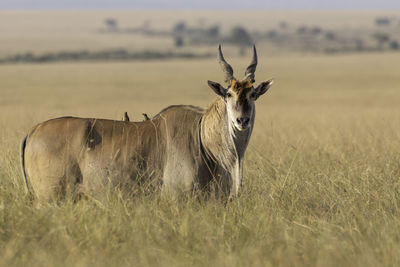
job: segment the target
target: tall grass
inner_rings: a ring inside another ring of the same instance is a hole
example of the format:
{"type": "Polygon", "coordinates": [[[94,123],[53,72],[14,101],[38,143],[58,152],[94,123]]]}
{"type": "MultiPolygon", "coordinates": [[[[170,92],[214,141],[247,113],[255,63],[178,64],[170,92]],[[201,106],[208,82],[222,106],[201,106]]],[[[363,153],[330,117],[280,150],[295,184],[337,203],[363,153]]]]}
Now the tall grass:
{"type": "Polygon", "coordinates": [[[215,199],[204,200],[200,197],[184,196],[177,198],[162,196],[157,192],[126,197],[117,190],[110,189],[103,200],[84,199],[75,203],[68,199],[60,203],[31,203],[26,195],[19,167],[19,143],[26,131],[37,122],[55,115],[79,113],[83,116],[100,115],[119,118],[125,108],[134,117],[144,111],[152,113],[170,103],[187,103],[205,105],[215,96],[199,81],[221,77],[212,72],[216,64],[212,61],[141,64],[63,64],[44,66],[2,66],[0,74],[3,100],[0,120],[0,262],[1,266],[126,266],[135,265],[190,266],[398,266],[400,262],[400,111],[398,104],[398,54],[384,56],[287,58],[261,59],[258,80],[271,77],[264,74],[263,68],[272,70],[277,78],[276,84],[257,104],[256,128],[246,155],[244,185],[241,196],[227,204],[215,199]],[[181,74],[168,79],[172,72],[181,74]]]}

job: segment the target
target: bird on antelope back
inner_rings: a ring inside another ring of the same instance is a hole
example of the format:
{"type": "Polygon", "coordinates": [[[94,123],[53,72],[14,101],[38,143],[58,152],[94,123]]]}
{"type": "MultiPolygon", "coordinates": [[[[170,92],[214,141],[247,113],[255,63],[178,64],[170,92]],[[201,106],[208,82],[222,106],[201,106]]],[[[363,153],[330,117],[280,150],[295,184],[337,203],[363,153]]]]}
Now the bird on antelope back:
{"type": "Polygon", "coordinates": [[[257,53],[254,45],[252,60],[242,81],[234,77],[232,68],[225,60],[219,45],[218,52],[218,61],[222,67],[228,85],[226,88],[216,82],[208,81],[208,85],[219,97],[206,109],[188,105],[169,106],[153,117],[140,122],[131,122],[126,115],[124,121],[88,118],[68,117],[58,118],[43,122],[32,128],[22,142],[21,157],[23,174],[28,190],[39,199],[44,200],[59,199],[70,193],[89,194],[95,197],[103,195],[105,188],[116,187],[128,190],[133,186],[154,185],[166,193],[173,193],[198,189],[209,191],[209,184],[215,184],[224,197],[233,197],[238,194],[243,180],[243,162],[246,149],[254,126],[255,110],[255,102],[272,84],[272,80],[261,82],[258,86],[254,86],[257,61],[257,53]]]}
{"type": "Polygon", "coordinates": [[[130,122],[128,121],[130,121],[130,117],[129,117],[127,112],[124,112],[122,119],[122,121],[130,122]]]}

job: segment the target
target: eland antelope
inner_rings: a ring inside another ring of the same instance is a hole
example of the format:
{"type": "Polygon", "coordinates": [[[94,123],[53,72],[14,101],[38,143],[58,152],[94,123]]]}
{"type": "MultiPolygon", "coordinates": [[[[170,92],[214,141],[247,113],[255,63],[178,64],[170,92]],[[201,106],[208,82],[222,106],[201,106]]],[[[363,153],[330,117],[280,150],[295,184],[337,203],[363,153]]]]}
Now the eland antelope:
{"type": "Polygon", "coordinates": [[[163,191],[174,192],[181,190],[188,191],[198,188],[205,190],[211,181],[216,181],[225,197],[235,197],[239,192],[243,178],[243,164],[245,152],[253,129],[255,114],[255,101],[269,89],[274,80],[262,81],[258,86],[254,86],[257,57],[255,45],[251,63],[246,70],[244,79],[240,80],[234,77],[232,67],[226,62],[219,45],[217,57],[225,76],[226,88],[216,82],[208,81],[208,85],[219,97],[206,109],[188,105],[176,105],[167,107],[152,118],[141,122],[135,122],[88,118],[64,117],[49,120],[33,127],[22,142],[21,156],[23,173],[27,187],[37,198],[47,200],[61,197],[70,192],[88,193],[101,191],[106,185],[117,186],[133,185],[139,181],[158,181],[163,191]]]}

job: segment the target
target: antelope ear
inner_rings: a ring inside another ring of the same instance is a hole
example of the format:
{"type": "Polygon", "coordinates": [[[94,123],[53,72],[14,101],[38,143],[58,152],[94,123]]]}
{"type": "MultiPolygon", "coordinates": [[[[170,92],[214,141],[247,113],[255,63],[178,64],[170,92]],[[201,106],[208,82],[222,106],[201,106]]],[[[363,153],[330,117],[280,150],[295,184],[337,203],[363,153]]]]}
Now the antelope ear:
{"type": "Polygon", "coordinates": [[[274,79],[270,79],[270,80],[262,82],[262,84],[261,82],[257,88],[255,88],[255,91],[256,95],[255,99],[256,99],[260,96],[267,92],[268,89],[270,88],[274,81],[272,80],[274,79]]]}
{"type": "Polygon", "coordinates": [[[219,83],[211,81],[208,81],[208,84],[211,89],[218,95],[222,97],[225,97],[226,95],[227,90],[221,85],[219,83]]]}

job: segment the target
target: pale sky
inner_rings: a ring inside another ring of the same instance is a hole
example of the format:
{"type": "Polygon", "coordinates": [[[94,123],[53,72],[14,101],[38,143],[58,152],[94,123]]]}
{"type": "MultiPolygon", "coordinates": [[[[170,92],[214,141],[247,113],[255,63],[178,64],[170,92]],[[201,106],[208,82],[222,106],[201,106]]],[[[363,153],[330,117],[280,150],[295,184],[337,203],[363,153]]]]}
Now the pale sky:
{"type": "Polygon", "coordinates": [[[0,9],[33,9],[37,10],[46,9],[267,9],[274,9],[327,10],[387,10],[400,9],[400,0],[185,0],[93,0],[0,0],[0,9]]]}

